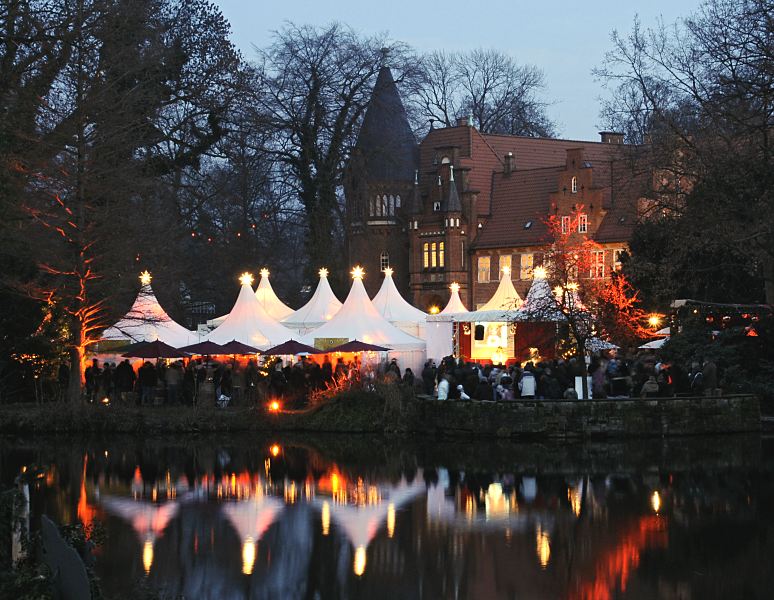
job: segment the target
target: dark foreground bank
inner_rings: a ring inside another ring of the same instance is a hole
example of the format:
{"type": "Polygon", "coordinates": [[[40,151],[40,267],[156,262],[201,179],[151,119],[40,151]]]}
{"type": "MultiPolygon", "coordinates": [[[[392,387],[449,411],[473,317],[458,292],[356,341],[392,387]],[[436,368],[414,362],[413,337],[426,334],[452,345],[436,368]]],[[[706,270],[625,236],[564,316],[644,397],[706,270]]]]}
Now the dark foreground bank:
{"type": "Polygon", "coordinates": [[[51,404],[34,405],[26,404],[0,406],[0,433],[129,433],[136,434],[234,432],[319,432],[417,434],[434,437],[567,438],[629,437],[715,434],[759,431],[762,425],[759,400],[753,395],[714,397],[577,401],[516,401],[512,402],[438,401],[402,396],[389,390],[382,392],[347,392],[317,407],[302,411],[269,411],[262,408],[226,408],[151,407],[51,404]]]}

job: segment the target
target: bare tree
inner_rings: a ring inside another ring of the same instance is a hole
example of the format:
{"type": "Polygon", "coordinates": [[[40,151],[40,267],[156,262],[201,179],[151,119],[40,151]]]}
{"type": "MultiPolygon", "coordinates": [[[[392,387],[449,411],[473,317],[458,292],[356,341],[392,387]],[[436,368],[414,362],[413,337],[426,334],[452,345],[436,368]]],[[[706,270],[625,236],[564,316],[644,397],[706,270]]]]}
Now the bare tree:
{"type": "Polygon", "coordinates": [[[711,235],[716,235],[733,251],[757,257],[768,303],[774,302],[774,226],[769,218],[761,218],[774,210],[774,158],[772,136],[774,121],[774,7],[772,0],[706,0],[694,15],[671,26],[661,23],[649,30],[637,22],[629,35],[612,34],[613,47],[597,74],[615,89],[612,100],[604,106],[603,115],[607,125],[626,132],[630,141],[650,143],[651,166],[656,174],[652,195],[658,204],[674,198],[658,189],[663,186],[679,192],[681,201],[664,207],[668,214],[690,219],[711,235]]]}
{"type": "Polygon", "coordinates": [[[412,91],[416,118],[427,121],[438,122],[444,126],[453,126],[458,117],[469,116],[482,132],[547,137],[554,133],[554,125],[545,113],[546,103],[539,99],[538,94],[544,86],[543,72],[533,65],[520,65],[507,54],[492,50],[478,49],[465,53],[432,52],[422,59],[422,75],[412,91]]]}

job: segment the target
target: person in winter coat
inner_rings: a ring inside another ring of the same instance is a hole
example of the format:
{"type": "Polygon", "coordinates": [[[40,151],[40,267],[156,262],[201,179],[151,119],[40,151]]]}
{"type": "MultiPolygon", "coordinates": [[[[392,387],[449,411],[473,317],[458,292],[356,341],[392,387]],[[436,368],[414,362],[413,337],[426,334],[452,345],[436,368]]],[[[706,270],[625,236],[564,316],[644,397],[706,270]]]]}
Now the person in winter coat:
{"type": "Polygon", "coordinates": [[[448,399],[449,393],[449,378],[445,375],[438,384],[438,394],[437,399],[440,401],[448,399]]]}
{"type": "Polygon", "coordinates": [[[138,372],[138,379],[141,390],[141,404],[152,404],[154,401],[156,388],[158,381],[157,373],[155,368],[149,361],[145,361],[143,365],[138,372]]]}
{"type": "Polygon", "coordinates": [[[705,393],[707,395],[714,395],[715,391],[718,386],[717,365],[711,360],[705,360],[702,369],[702,375],[705,393]]]}
{"type": "Polygon", "coordinates": [[[534,399],[536,392],[536,383],[535,378],[531,370],[525,370],[522,375],[521,379],[518,384],[521,396],[521,398],[530,399],[534,399]]]}
{"type": "Polygon", "coordinates": [[[660,391],[658,383],[655,376],[651,374],[645,382],[642,387],[640,394],[642,398],[648,398],[657,397],[660,395],[660,391]]]}
{"type": "Polygon", "coordinates": [[[423,385],[424,393],[427,395],[432,395],[434,391],[435,385],[435,379],[436,373],[435,369],[431,366],[431,362],[429,359],[425,364],[421,374],[423,385]]]}

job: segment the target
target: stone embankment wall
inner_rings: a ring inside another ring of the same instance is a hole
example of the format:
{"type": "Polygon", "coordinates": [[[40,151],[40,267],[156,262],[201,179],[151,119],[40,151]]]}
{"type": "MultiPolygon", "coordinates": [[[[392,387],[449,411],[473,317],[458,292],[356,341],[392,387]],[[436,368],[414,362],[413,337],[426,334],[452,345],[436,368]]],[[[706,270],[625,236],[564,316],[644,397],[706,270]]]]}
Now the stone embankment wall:
{"type": "Polygon", "coordinates": [[[507,438],[533,437],[580,438],[691,435],[759,431],[762,427],[759,400],[750,394],[737,396],[648,399],[619,399],[586,401],[522,400],[511,402],[484,402],[427,400],[416,404],[412,430],[438,436],[493,436],[507,438]]]}

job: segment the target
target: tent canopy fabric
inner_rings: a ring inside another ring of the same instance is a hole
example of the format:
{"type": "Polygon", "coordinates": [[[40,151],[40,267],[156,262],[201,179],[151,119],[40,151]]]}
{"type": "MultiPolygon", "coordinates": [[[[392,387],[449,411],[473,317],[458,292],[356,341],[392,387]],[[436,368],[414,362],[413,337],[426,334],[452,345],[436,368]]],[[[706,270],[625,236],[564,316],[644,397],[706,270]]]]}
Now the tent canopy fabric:
{"type": "Polygon", "coordinates": [[[395,349],[423,349],[425,345],[423,341],[404,332],[386,320],[376,309],[369,298],[361,279],[356,277],[353,281],[350,291],[340,311],[328,322],[306,336],[307,340],[313,344],[314,340],[318,338],[329,338],[349,340],[360,340],[373,344],[385,345],[395,349]]]}
{"type": "Polygon", "coordinates": [[[424,323],[426,319],[427,314],[413,306],[403,298],[395,285],[392,275],[392,269],[385,269],[383,282],[380,289],[372,301],[373,305],[382,317],[392,323],[407,323],[411,322],[418,323],[424,323]]]}
{"type": "Polygon", "coordinates": [[[370,351],[377,352],[383,352],[391,350],[389,348],[367,343],[357,340],[353,340],[351,341],[337,346],[329,350],[329,352],[341,352],[345,353],[352,352],[366,352],[370,351]]]}
{"type": "Polygon", "coordinates": [[[283,319],[283,323],[288,327],[301,330],[309,330],[320,326],[333,318],[341,308],[342,304],[334,294],[327,279],[327,272],[323,269],[320,273],[320,278],[316,290],[308,302],[302,307],[287,317],[283,319]]]}
{"type": "Polygon", "coordinates": [[[495,293],[487,303],[478,309],[479,311],[506,310],[514,310],[519,309],[522,305],[522,300],[518,293],[515,289],[512,282],[509,271],[504,271],[501,275],[500,283],[495,293]]]}
{"type": "Polygon", "coordinates": [[[268,349],[264,351],[264,354],[272,356],[299,355],[302,354],[319,354],[323,352],[313,347],[292,339],[279,345],[268,349]]]}
{"type": "Polygon", "coordinates": [[[293,333],[275,320],[266,311],[258,300],[249,284],[243,283],[236,301],[231,311],[224,321],[215,329],[207,335],[207,339],[216,343],[223,344],[235,340],[259,349],[264,349],[283,342],[291,338],[293,333]]]}
{"type": "Polygon", "coordinates": [[[591,337],[586,340],[585,344],[585,348],[590,351],[610,350],[619,348],[619,346],[607,341],[600,338],[595,337],[591,337]]]}
{"type": "Polygon", "coordinates": [[[158,358],[184,358],[190,356],[186,352],[179,350],[163,342],[156,340],[133,350],[122,355],[123,357],[132,358],[143,358],[147,359],[158,358]]]}
{"type": "Polygon", "coordinates": [[[221,353],[229,355],[244,355],[255,354],[260,352],[257,348],[240,342],[236,340],[233,340],[221,346],[221,353]]]}
{"type": "Polygon", "coordinates": [[[543,277],[535,277],[530,287],[525,300],[520,309],[520,316],[517,320],[544,322],[553,322],[564,321],[565,317],[558,308],[556,298],[547,280],[543,277]]]}
{"type": "Polygon", "coordinates": [[[656,339],[639,346],[640,349],[659,349],[669,340],[669,336],[667,336],[662,338],[656,339]]]}
{"type": "Polygon", "coordinates": [[[203,355],[210,355],[223,353],[223,347],[220,345],[210,341],[206,341],[179,348],[179,350],[192,354],[203,355]]]}
{"type": "Polygon", "coordinates": [[[286,305],[278,298],[273,289],[269,280],[269,272],[264,268],[260,273],[260,278],[259,283],[255,292],[255,296],[262,307],[273,320],[280,321],[287,318],[294,313],[294,310],[286,305]]]}
{"type": "Polygon", "coordinates": [[[149,283],[144,283],[141,288],[132,306],[123,318],[103,332],[101,339],[106,340],[126,340],[134,342],[149,342],[160,340],[174,347],[179,347],[196,342],[196,334],[171,319],[159,303],[149,283]]]}
{"type": "Polygon", "coordinates": [[[453,314],[466,313],[468,311],[461,299],[459,295],[459,287],[457,284],[453,284],[451,288],[451,296],[446,306],[439,314],[445,315],[448,314],[453,314]]]}

